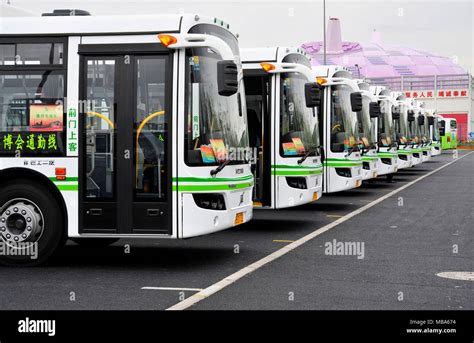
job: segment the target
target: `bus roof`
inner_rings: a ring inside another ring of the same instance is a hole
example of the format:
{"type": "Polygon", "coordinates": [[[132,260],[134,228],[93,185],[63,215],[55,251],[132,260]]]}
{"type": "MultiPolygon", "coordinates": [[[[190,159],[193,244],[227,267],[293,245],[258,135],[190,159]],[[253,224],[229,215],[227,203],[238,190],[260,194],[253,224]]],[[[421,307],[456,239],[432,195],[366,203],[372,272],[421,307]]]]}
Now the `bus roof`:
{"type": "Polygon", "coordinates": [[[352,74],[348,68],[343,66],[337,65],[320,65],[314,66],[313,64],[312,68],[313,72],[314,73],[316,77],[330,78],[335,77],[338,73],[338,77],[342,77],[350,79],[352,79],[352,74]]]}
{"type": "Polygon", "coordinates": [[[228,30],[228,25],[216,18],[204,17],[193,14],[164,14],[160,15],[122,16],[54,16],[30,17],[2,18],[0,21],[0,36],[19,35],[40,35],[67,36],[78,35],[135,34],[165,32],[186,32],[193,26],[197,24],[214,24],[228,30]]]}
{"type": "Polygon", "coordinates": [[[263,47],[259,48],[245,48],[241,49],[241,59],[243,63],[269,62],[281,62],[284,58],[286,56],[290,54],[300,54],[307,57],[308,61],[310,60],[309,56],[305,52],[304,50],[298,47],[263,47]]]}

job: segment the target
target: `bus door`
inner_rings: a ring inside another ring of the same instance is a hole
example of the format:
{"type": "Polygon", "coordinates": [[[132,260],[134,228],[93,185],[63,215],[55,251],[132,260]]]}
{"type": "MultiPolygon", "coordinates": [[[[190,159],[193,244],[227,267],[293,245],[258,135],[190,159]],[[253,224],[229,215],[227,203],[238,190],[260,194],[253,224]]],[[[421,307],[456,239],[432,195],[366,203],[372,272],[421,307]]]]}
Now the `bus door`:
{"type": "Polygon", "coordinates": [[[271,133],[271,125],[270,114],[271,110],[270,101],[270,76],[266,73],[262,71],[244,70],[246,99],[249,140],[250,146],[253,151],[257,153],[256,160],[252,165],[252,173],[254,174],[255,184],[253,197],[254,203],[263,206],[271,206],[271,133]]]}
{"type": "Polygon", "coordinates": [[[132,46],[122,45],[80,45],[81,63],[80,83],[81,115],[80,131],[81,139],[79,184],[80,188],[80,233],[141,234],[171,234],[172,209],[171,204],[171,133],[172,65],[171,55],[159,44],[137,44],[132,46]]]}

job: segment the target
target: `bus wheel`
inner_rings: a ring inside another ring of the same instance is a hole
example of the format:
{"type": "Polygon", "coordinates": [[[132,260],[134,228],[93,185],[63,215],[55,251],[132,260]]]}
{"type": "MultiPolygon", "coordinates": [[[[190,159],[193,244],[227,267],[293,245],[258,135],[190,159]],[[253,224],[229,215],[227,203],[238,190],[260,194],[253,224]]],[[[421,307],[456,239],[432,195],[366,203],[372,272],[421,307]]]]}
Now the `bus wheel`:
{"type": "Polygon", "coordinates": [[[120,239],[118,238],[70,238],[70,240],[79,245],[84,247],[88,247],[92,248],[97,247],[102,247],[110,245],[118,241],[120,239]]]}
{"type": "Polygon", "coordinates": [[[30,180],[22,179],[3,186],[0,195],[0,246],[0,264],[12,266],[33,266],[41,264],[53,254],[63,240],[64,233],[63,228],[63,216],[61,207],[54,199],[47,188],[30,180]]]}

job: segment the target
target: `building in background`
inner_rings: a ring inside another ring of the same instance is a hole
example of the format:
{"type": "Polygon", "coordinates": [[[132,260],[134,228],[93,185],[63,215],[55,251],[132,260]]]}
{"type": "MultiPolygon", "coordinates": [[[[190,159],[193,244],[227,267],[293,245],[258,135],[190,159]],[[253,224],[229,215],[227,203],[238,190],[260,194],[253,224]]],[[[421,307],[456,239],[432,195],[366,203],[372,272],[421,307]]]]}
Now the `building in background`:
{"type": "MultiPolygon", "coordinates": [[[[356,78],[367,78],[372,84],[388,86],[392,91],[403,91],[407,97],[420,99],[426,103],[426,107],[436,109],[438,113],[449,118],[456,118],[458,123],[458,140],[464,141],[468,139],[468,132],[473,131],[474,123],[472,116],[474,105],[472,76],[450,58],[433,53],[418,50],[400,45],[383,43],[379,32],[374,30],[371,43],[347,42],[342,41],[340,22],[338,18],[330,18],[328,24],[327,31],[326,64],[342,65],[348,67],[356,78]]],[[[313,65],[319,65],[324,64],[324,52],[323,41],[304,43],[302,46],[311,57],[313,65]]]]}

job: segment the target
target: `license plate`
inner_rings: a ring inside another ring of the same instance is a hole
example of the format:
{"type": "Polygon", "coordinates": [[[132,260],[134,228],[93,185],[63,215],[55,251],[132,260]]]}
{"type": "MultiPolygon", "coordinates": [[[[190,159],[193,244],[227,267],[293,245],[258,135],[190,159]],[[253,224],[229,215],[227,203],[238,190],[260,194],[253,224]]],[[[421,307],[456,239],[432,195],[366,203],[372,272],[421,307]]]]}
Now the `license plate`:
{"type": "Polygon", "coordinates": [[[318,200],[318,192],[314,192],[312,197],[312,201],[314,201],[318,200]]]}
{"type": "Polygon", "coordinates": [[[240,212],[236,214],[234,222],[234,225],[239,225],[244,223],[244,212],[240,212]]]}
{"type": "Polygon", "coordinates": [[[356,180],[356,187],[359,187],[361,184],[360,180],[356,180]]]}

